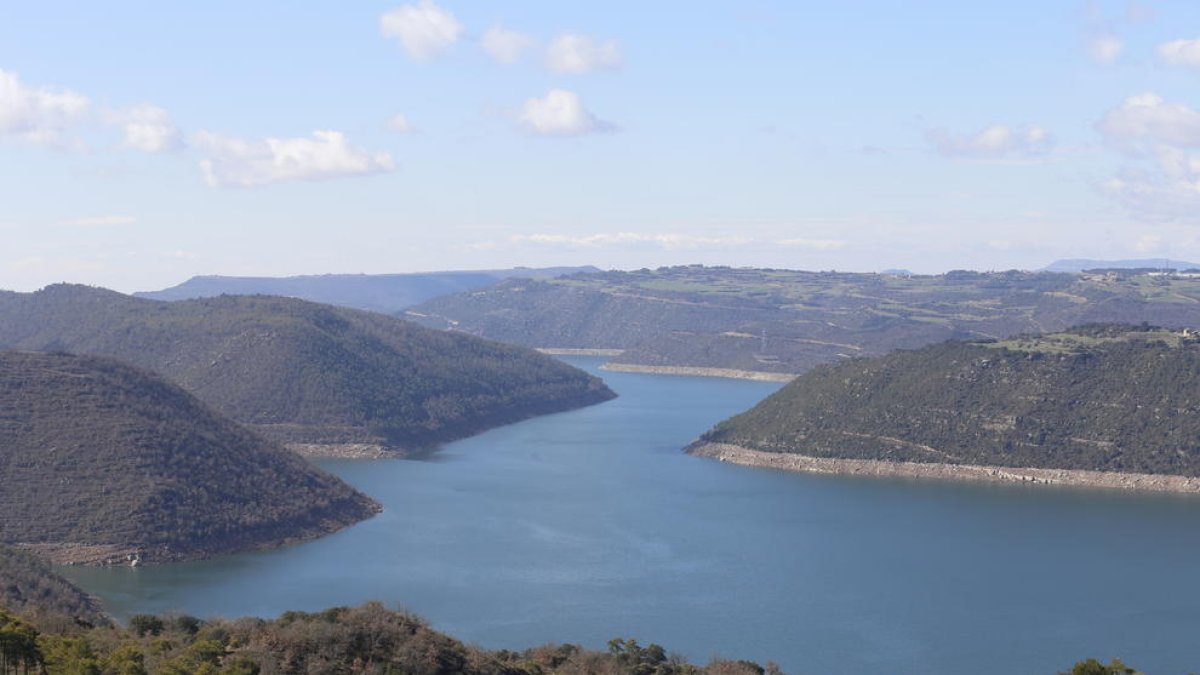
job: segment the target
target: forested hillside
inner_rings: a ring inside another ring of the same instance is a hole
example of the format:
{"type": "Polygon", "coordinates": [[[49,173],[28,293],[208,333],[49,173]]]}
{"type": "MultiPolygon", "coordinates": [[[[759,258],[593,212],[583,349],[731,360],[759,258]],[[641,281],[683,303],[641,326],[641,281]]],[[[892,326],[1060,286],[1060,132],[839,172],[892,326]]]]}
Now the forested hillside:
{"type": "Polygon", "coordinates": [[[263,296],[232,296],[170,303],[133,298],[107,290],[59,284],[31,294],[0,293],[0,347],[31,350],[56,350],[113,356],[164,375],[222,413],[274,439],[290,443],[328,445],[359,444],[402,452],[427,447],[531,416],[593,404],[615,396],[599,379],[528,349],[430,329],[392,317],[298,300],[263,296]]]}
{"type": "Polygon", "coordinates": [[[915,350],[821,367],[797,378],[750,410],[720,423],[696,444],[725,444],[774,453],[793,453],[813,457],[1200,476],[1200,339],[1190,332],[1115,325],[1090,325],[1057,334],[984,342],[949,342],[915,350]]]}
{"type": "Polygon", "coordinates": [[[28,618],[41,626],[70,626],[82,623],[94,625],[106,625],[109,621],[98,602],[67,580],[53,571],[48,562],[34,554],[5,545],[0,544],[0,607],[28,618]]]}
{"type": "Polygon", "coordinates": [[[0,541],[30,547],[59,560],[87,562],[124,561],[132,554],[148,562],[200,557],[272,546],[325,534],[375,514],[379,505],[337,478],[315,468],[300,457],[213,412],[194,397],[161,378],[109,358],[42,353],[0,352],[0,512],[0,541]]]}
{"type": "Polygon", "coordinates": [[[411,309],[407,315],[426,324],[535,347],[626,349],[613,363],[646,366],[685,366],[801,374],[819,364],[922,346],[951,339],[1000,338],[1022,333],[1053,331],[1088,322],[1143,322],[1175,327],[1200,326],[1200,280],[1117,272],[1089,275],[1019,272],[983,273],[960,271],[934,276],[692,267],[586,274],[547,280],[510,280],[492,287],[438,298],[411,309]]]}

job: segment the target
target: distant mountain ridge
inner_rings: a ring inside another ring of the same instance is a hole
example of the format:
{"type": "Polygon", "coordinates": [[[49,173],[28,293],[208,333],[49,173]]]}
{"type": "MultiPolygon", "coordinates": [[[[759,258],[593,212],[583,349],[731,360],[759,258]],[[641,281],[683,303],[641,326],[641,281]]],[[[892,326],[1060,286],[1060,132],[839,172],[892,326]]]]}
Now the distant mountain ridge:
{"type": "Polygon", "coordinates": [[[364,445],[369,452],[407,452],[432,446],[532,416],[593,404],[615,396],[600,380],[555,359],[527,349],[430,329],[386,315],[284,298],[261,296],[230,296],[170,303],[129,297],[109,290],[59,284],[34,293],[0,292],[0,348],[110,355],[165,376],[219,411],[279,442],[333,449],[364,445]]]}
{"type": "Polygon", "coordinates": [[[1200,336],[1193,332],[1121,325],[1088,325],[1055,334],[1020,337],[1002,341],[948,342],[915,350],[821,367],[801,376],[748,411],[718,424],[691,449],[703,453],[703,445],[723,444],[763,452],[820,458],[945,465],[967,465],[1200,477],[1200,400],[1194,395],[1200,382],[1200,336]]]}
{"type": "Polygon", "coordinates": [[[178,285],[162,290],[133,293],[135,297],[171,301],[229,295],[272,295],[305,299],[311,301],[392,314],[437,296],[484,287],[508,278],[550,278],[584,272],[599,272],[599,268],[584,266],[580,267],[516,268],[501,270],[455,271],[395,274],[335,274],[276,277],[196,276],[178,285]]]}
{"type": "Polygon", "coordinates": [[[147,561],[186,559],[272,546],[325,534],[373,515],[380,509],[374,501],[283,448],[218,415],[194,397],[160,377],[107,357],[0,351],[0,509],[0,541],[31,547],[55,559],[93,562],[135,553],[147,561]]]}
{"type": "Polygon", "coordinates": [[[424,324],[539,348],[625,350],[606,367],[644,369],[665,372],[680,368],[798,374],[825,363],[923,346],[951,339],[987,338],[1059,330],[1082,323],[1105,322],[1149,323],[1177,327],[1200,326],[1200,279],[1132,275],[1108,278],[1045,272],[978,272],[958,270],[939,275],[901,275],[744,268],[685,266],[623,272],[614,271],[542,280],[512,279],[481,289],[436,298],[408,310],[406,315],[424,324]]]}
{"type": "Polygon", "coordinates": [[[1062,259],[1054,261],[1041,270],[1048,272],[1077,273],[1092,269],[1173,269],[1179,271],[1187,269],[1200,269],[1200,264],[1163,258],[1146,258],[1141,259],[1106,260],[1088,259],[1062,259]]]}

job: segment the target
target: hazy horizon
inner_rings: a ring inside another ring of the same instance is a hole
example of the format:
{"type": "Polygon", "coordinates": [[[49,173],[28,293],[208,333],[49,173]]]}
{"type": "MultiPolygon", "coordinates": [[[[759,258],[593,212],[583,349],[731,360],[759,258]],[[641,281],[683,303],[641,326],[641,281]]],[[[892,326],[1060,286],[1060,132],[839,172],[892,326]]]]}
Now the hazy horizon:
{"type": "Polygon", "coordinates": [[[1040,268],[1059,258],[1200,258],[1200,104],[1193,93],[1200,74],[1200,5],[1177,1],[1014,2],[990,7],[941,0],[916,7],[877,2],[816,7],[769,1],[706,5],[607,3],[601,6],[530,2],[490,6],[447,0],[321,6],[223,1],[151,11],[137,3],[28,3],[10,7],[0,29],[0,205],[0,289],[31,290],[64,280],[130,292],[168,287],[196,275],[277,276],[332,273],[390,273],[580,265],[620,269],[694,264],[858,271],[1040,268]]]}

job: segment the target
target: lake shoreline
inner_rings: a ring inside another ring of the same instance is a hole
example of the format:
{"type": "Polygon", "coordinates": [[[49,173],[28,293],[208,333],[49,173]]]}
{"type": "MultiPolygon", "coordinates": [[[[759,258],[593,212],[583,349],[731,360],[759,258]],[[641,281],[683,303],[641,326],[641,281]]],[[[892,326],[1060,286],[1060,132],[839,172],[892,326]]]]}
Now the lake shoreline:
{"type": "Polygon", "coordinates": [[[622,355],[625,350],[617,348],[557,348],[541,347],[534,350],[547,355],[558,356],[600,356],[613,357],[622,355]]]}
{"type": "Polygon", "coordinates": [[[286,448],[307,459],[412,459],[427,455],[435,449],[413,450],[376,444],[352,443],[331,443],[327,444],[307,443],[286,443],[286,448]]]}
{"type": "Polygon", "coordinates": [[[721,368],[682,366],[660,366],[609,362],[599,367],[603,371],[681,376],[716,377],[722,378],[770,382],[789,382],[798,375],[765,371],[755,371],[721,368]]]}
{"type": "Polygon", "coordinates": [[[1111,489],[1144,492],[1200,493],[1200,478],[1182,476],[1061,469],[1051,469],[949,464],[810,457],[805,455],[761,451],[730,444],[696,442],[684,449],[687,454],[748,466],[805,473],[873,477],[887,477],[986,482],[998,482],[1111,489]]]}
{"type": "MultiPolygon", "coordinates": [[[[600,366],[601,371],[681,376],[711,377],[757,381],[778,382],[788,382],[795,378],[797,374],[766,371],[759,371],[714,367],[654,365],[615,362],[609,361],[600,366]]],[[[624,354],[625,350],[616,348],[559,348],[541,347],[535,349],[544,354],[555,356],[585,356],[618,357],[624,354]]]]}

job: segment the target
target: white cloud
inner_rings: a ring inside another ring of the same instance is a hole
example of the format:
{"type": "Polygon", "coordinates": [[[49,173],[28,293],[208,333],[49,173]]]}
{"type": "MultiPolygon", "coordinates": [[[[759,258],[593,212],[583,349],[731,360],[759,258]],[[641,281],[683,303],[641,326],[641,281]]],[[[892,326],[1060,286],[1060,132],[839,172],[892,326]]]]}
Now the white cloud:
{"type": "Polygon", "coordinates": [[[202,131],[194,136],[195,145],[208,156],[199,163],[206,182],[213,187],[254,187],[287,180],[314,180],[388,172],[394,170],[395,164],[387,152],[370,153],[350,145],[342,133],[334,131],[314,131],[311,138],[268,138],[261,141],[250,141],[202,131]]]}
{"type": "Polygon", "coordinates": [[[418,3],[400,6],[381,15],[379,20],[380,30],[383,36],[397,38],[403,47],[413,59],[420,61],[432,59],[458,41],[463,32],[463,27],[451,13],[442,9],[429,0],[420,0],[418,3]]]}
{"type": "Polygon", "coordinates": [[[1088,44],[1088,53],[1090,58],[1095,62],[1104,65],[1111,65],[1115,63],[1119,56],[1123,48],[1123,41],[1117,36],[1110,34],[1104,34],[1092,38],[1088,44]]]}
{"type": "Polygon", "coordinates": [[[403,134],[407,134],[415,132],[415,128],[404,114],[399,113],[394,115],[389,119],[388,124],[389,128],[398,133],[403,134]]]}
{"type": "Polygon", "coordinates": [[[844,240],[826,239],[793,238],[775,241],[775,244],[791,247],[805,248],[819,250],[833,250],[843,248],[848,243],[844,240]]]}
{"type": "Polygon", "coordinates": [[[510,64],[517,62],[525,50],[532,46],[533,40],[528,35],[515,31],[507,29],[499,25],[493,25],[484,34],[481,41],[482,48],[492,59],[499,63],[510,64]]]}
{"type": "Polygon", "coordinates": [[[1161,60],[1168,65],[1186,67],[1200,71],[1200,38],[1192,40],[1180,39],[1158,45],[1158,54],[1161,60]]]}
{"type": "Polygon", "coordinates": [[[613,40],[600,42],[588,36],[575,33],[564,33],[555,38],[548,47],[546,57],[546,65],[552,72],[568,74],[581,74],[601,69],[618,68],[622,61],[617,43],[613,40]]]}
{"type": "Polygon", "coordinates": [[[151,104],[143,104],[120,110],[105,109],[93,111],[89,98],[72,90],[28,85],[22,82],[16,73],[0,69],[0,137],[9,136],[33,143],[78,151],[88,151],[88,146],[80,136],[82,130],[119,130],[123,137],[122,147],[154,153],[176,149],[182,145],[182,135],[165,110],[151,104]]]}
{"type": "Polygon", "coordinates": [[[182,145],[182,135],[166,111],[159,107],[147,104],[143,104],[116,113],[111,116],[114,123],[122,128],[125,146],[151,153],[157,153],[179,149],[182,145]]]}
{"type": "Polygon", "coordinates": [[[104,216],[89,217],[63,221],[61,224],[65,226],[74,227],[106,227],[131,225],[137,222],[135,217],[120,215],[106,215],[104,216]]]}
{"type": "Polygon", "coordinates": [[[1161,97],[1152,93],[1143,93],[1128,98],[1118,107],[1107,112],[1096,127],[1110,140],[1125,144],[1161,143],[1173,146],[1193,147],[1200,146],[1200,113],[1182,104],[1166,104],[1161,97]]]}
{"type": "Polygon", "coordinates": [[[86,116],[90,108],[90,102],[87,97],[70,90],[45,87],[35,87],[24,84],[16,73],[0,69],[0,136],[12,136],[32,143],[46,145],[64,145],[69,142],[63,135],[86,116]]]}
{"type": "Polygon", "coordinates": [[[552,136],[567,136],[614,130],[614,125],[597,118],[585,108],[579,96],[571,91],[559,89],[552,89],[543,98],[531,98],[526,101],[519,116],[519,120],[526,129],[534,134],[552,136]]]}
{"type": "Polygon", "coordinates": [[[1036,125],[1027,125],[1016,129],[1004,124],[994,124],[975,134],[955,136],[943,130],[935,130],[927,133],[927,139],[941,155],[952,157],[986,159],[996,159],[1015,156],[1026,157],[1044,155],[1053,147],[1054,141],[1051,135],[1044,129],[1036,125]]]}

